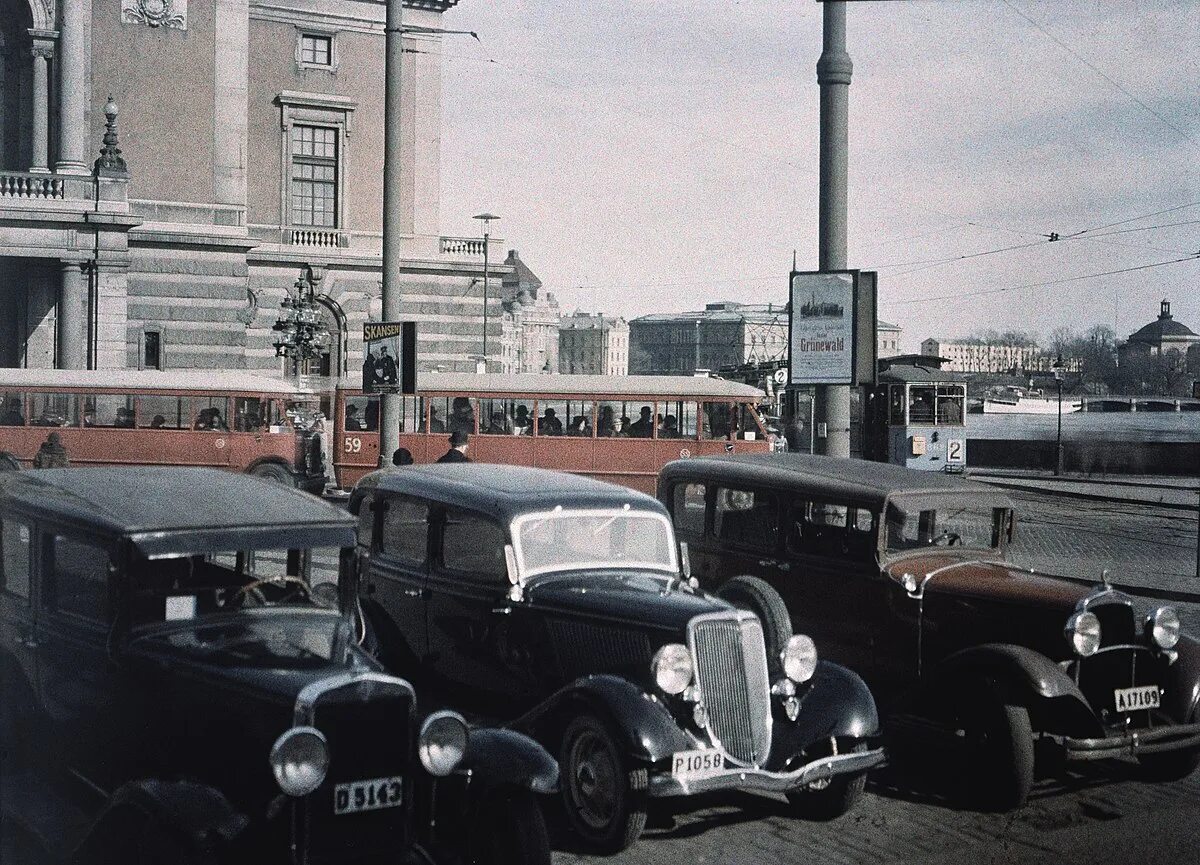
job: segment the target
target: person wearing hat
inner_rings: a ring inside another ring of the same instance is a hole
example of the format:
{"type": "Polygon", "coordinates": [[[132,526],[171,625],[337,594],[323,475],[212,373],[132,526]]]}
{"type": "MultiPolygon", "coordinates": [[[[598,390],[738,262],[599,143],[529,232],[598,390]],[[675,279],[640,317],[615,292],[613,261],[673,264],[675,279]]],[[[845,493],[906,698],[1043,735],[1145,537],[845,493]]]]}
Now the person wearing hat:
{"type": "Polygon", "coordinates": [[[436,461],[439,463],[459,463],[472,462],[466,453],[468,446],[468,434],[464,431],[456,430],[449,437],[450,449],[436,461]]]}
{"type": "Polygon", "coordinates": [[[62,444],[60,434],[52,431],[41,445],[33,460],[33,468],[65,468],[69,466],[69,462],[65,448],[62,444]]]}

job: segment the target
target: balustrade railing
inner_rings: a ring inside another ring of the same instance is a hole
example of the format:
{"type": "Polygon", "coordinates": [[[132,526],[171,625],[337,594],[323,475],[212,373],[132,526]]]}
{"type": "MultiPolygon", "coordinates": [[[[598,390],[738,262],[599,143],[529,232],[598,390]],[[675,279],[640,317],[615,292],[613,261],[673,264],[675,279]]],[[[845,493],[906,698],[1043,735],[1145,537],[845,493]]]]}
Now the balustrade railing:
{"type": "Polygon", "coordinates": [[[65,178],[53,174],[14,172],[0,172],[0,199],[41,200],[63,200],[65,196],[65,178]]]}
{"type": "Polygon", "coordinates": [[[304,228],[289,228],[284,231],[284,242],[290,245],[324,248],[343,248],[349,246],[349,240],[345,233],[335,230],[304,228]]]}
{"type": "Polygon", "coordinates": [[[482,238],[468,238],[440,237],[440,253],[444,255],[463,255],[482,256],[484,252],[484,242],[482,238]]]}

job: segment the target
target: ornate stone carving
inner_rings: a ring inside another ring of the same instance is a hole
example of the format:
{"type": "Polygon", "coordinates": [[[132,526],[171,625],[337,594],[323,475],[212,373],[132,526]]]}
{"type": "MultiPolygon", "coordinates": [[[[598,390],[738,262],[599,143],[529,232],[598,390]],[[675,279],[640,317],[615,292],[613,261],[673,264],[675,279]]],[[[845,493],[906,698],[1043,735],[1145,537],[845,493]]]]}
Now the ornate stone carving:
{"type": "Polygon", "coordinates": [[[154,28],[162,27],[186,30],[187,0],[122,0],[122,22],[132,24],[142,24],[154,28]]]}
{"type": "Polygon", "coordinates": [[[48,30],[56,29],[56,10],[54,0],[28,0],[33,23],[33,29],[48,30]]]}

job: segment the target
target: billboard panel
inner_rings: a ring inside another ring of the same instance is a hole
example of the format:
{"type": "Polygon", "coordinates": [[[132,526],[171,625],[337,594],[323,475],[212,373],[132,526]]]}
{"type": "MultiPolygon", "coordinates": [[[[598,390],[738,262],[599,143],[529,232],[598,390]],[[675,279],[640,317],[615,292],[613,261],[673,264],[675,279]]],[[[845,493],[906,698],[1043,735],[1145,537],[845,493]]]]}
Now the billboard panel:
{"type": "Polygon", "coordinates": [[[363,324],[363,342],[362,389],[364,393],[416,393],[416,326],[414,322],[369,322],[363,324]]]}
{"type": "Polygon", "coordinates": [[[834,272],[792,272],[790,288],[790,332],[789,337],[790,383],[794,385],[813,384],[849,384],[853,382],[855,328],[854,323],[856,274],[851,271],[834,272]]]}

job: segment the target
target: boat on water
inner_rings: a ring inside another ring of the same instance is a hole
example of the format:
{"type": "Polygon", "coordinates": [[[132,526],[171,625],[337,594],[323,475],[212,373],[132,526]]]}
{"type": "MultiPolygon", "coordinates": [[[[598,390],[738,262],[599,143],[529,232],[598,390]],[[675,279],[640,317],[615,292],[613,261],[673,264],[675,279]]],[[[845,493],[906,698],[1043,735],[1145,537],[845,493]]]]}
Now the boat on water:
{"type": "MultiPolygon", "coordinates": [[[[1059,402],[1057,397],[1047,397],[1035,390],[1031,391],[1019,387],[1008,386],[991,390],[986,394],[982,402],[982,414],[1056,414],[1059,410],[1059,402]]],[[[1062,400],[1062,413],[1080,412],[1082,399],[1069,397],[1062,400]]]]}

